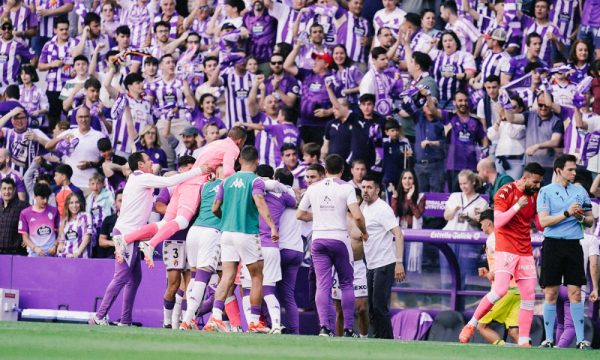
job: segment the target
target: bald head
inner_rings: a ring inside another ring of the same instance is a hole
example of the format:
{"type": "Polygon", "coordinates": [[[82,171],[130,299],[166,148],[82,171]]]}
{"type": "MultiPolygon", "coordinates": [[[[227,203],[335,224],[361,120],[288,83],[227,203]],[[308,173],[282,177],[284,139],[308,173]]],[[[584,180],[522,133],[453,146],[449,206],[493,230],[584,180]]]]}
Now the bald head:
{"type": "Polygon", "coordinates": [[[479,176],[481,180],[487,183],[491,183],[496,178],[497,172],[494,160],[490,157],[486,157],[488,158],[481,159],[477,166],[478,177],[479,176]]]}
{"type": "Polygon", "coordinates": [[[79,130],[85,132],[89,131],[91,124],[91,120],[90,111],[87,107],[83,106],[77,110],[76,115],[76,121],[78,125],[79,130]]]}

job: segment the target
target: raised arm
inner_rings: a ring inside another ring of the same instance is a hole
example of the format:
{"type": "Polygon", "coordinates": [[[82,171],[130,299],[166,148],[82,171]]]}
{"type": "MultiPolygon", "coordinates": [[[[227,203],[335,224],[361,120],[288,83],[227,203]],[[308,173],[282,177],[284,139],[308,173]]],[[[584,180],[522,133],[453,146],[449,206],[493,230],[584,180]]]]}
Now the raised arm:
{"type": "Polygon", "coordinates": [[[116,88],[112,86],[112,81],[117,70],[116,71],[116,66],[112,65],[109,69],[102,83],[102,84],[108,93],[111,99],[115,99],[119,96],[119,92],[116,88]]]}
{"type": "Polygon", "coordinates": [[[296,43],[293,49],[287,57],[284,62],[283,66],[285,71],[292,75],[292,76],[296,76],[298,74],[299,70],[296,64],[295,63],[296,58],[297,58],[300,51],[300,49],[302,45],[297,42],[296,43]]]}

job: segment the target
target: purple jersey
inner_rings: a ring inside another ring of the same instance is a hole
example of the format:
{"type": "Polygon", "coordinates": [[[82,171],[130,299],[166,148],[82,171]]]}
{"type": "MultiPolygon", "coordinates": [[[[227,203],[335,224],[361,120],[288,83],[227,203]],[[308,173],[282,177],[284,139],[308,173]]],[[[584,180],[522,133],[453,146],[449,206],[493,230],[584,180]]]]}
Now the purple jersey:
{"type": "Polygon", "coordinates": [[[570,37],[574,30],[576,25],[579,24],[579,0],[554,0],[553,5],[550,10],[549,19],[558,29],[560,36],[567,46],[571,43],[570,37]]]}
{"type": "Polygon", "coordinates": [[[248,72],[240,76],[234,70],[223,72],[221,78],[225,87],[226,107],[227,123],[226,121],[227,128],[231,128],[235,122],[251,122],[252,120],[248,108],[248,97],[253,81],[254,75],[248,72]]]}
{"type": "Polygon", "coordinates": [[[184,119],[189,112],[182,110],[187,106],[185,100],[185,96],[183,92],[183,82],[179,79],[175,78],[169,81],[166,81],[161,78],[160,79],[150,84],[149,89],[149,96],[151,96],[155,99],[154,106],[157,108],[161,118],[166,119],[166,115],[174,108],[179,108],[179,118],[184,119]]]}
{"type": "Polygon", "coordinates": [[[509,70],[507,73],[511,75],[511,80],[516,80],[525,75],[524,69],[529,63],[533,63],[535,62],[539,63],[543,68],[548,66],[546,62],[540,59],[534,60],[536,61],[531,61],[527,58],[525,54],[524,54],[513,57],[510,61],[509,70]]]}
{"type": "Polygon", "coordinates": [[[548,63],[551,63],[552,47],[557,47],[554,43],[548,39],[546,34],[551,31],[559,40],[565,42],[557,27],[553,23],[549,21],[543,24],[539,24],[536,20],[524,14],[522,20],[523,28],[523,41],[522,45],[523,53],[527,52],[526,40],[528,35],[534,32],[540,35],[542,39],[540,54],[541,59],[548,63]]]}
{"type": "MultiPolygon", "coordinates": [[[[4,138],[5,143],[4,147],[8,149],[11,157],[11,166],[20,176],[24,176],[25,172],[35,157],[46,153],[45,148],[37,142],[25,139],[26,131],[20,133],[10,128],[2,128],[1,130],[0,137],[4,138]]],[[[49,139],[43,132],[38,129],[29,130],[34,131],[38,137],[45,139],[49,139]]]]}
{"type": "Polygon", "coordinates": [[[206,117],[201,110],[196,108],[192,113],[192,122],[193,126],[199,130],[199,135],[204,139],[203,129],[206,124],[213,123],[221,130],[226,128],[225,124],[220,117],[220,112],[216,111],[211,117],[206,117]]]}
{"type": "Polygon", "coordinates": [[[311,26],[316,23],[322,26],[324,33],[324,38],[323,43],[325,46],[332,47],[338,43],[337,39],[336,18],[341,16],[342,12],[337,5],[324,5],[314,4],[309,6],[309,12],[305,14],[301,22],[306,22],[306,32],[308,33],[311,26]]]}
{"type": "Polygon", "coordinates": [[[582,67],[577,67],[577,66],[573,64],[569,64],[569,65],[573,71],[573,73],[569,75],[568,79],[572,82],[576,84],[579,84],[587,75],[590,67],[589,63],[585,63],[582,67]]]}
{"type": "MultiPolygon", "coordinates": [[[[164,20],[162,14],[156,15],[153,20],[153,25],[161,21],[166,21],[169,25],[169,38],[172,39],[176,39],[178,35],[177,32],[178,28],[178,24],[180,20],[180,16],[176,11],[166,20],[164,20]]],[[[152,40],[155,40],[154,36],[152,40]]]]}
{"type": "Polygon", "coordinates": [[[193,21],[190,30],[197,33],[201,37],[200,44],[206,46],[211,44],[212,40],[212,36],[207,34],[207,26],[211,19],[212,18],[208,17],[204,20],[200,20],[197,16],[193,21]]]}
{"type": "Polygon", "coordinates": [[[481,35],[478,29],[469,21],[463,18],[460,18],[453,24],[448,23],[446,26],[446,30],[451,30],[455,32],[459,38],[462,45],[462,49],[467,52],[473,52],[475,44],[481,35]]]}
{"type": "Polygon", "coordinates": [[[362,17],[358,17],[349,12],[346,12],[346,20],[341,24],[337,30],[337,38],[340,43],[345,45],[349,57],[355,62],[360,62],[365,63],[367,60],[367,56],[368,52],[367,47],[362,45],[362,38],[372,36],[368,20],[362,17]]]}
{"type": "Polygon", "coordinates": [[[128,108],[137,134],[147,125],[152,125],[154,123],[151,111],[151,104],[142,98],[137,100],[126,94],[120,94],[111,109],[111,117],[113,120],[112,138],[113,148],[117,153],[125,154],[129,154],[133,152],[133,144],[135,139],[131,138],[128,132],[127,127],[126,120],[123,115],[128,108]]]}
{"type": "MultiPolygon", "coordinates": [[[[84,212],[80,212],[75,218],[77,219],[66,221],[63,226],[63,238],[59,240],[64,242],[64,246],[62,251],[56,255],[59,257],[65,257],[69,254],[73,255],[78,250],[82,243],[85,236],[92,236],[92,223],[90,215],[84,212]]],[[[90,244],[89,242],[87,248],[82,252],[80,258],[88,258],[89,254],[90,244]]]]}
{"type": "Polygon", "coordinates": [[[299,126],[317,126],[322,127],[333,117],[319,118],[314,115],[315,110],[320,109],[328,109],[332,107],[325,85],[325,78],[331,74],[327,74],[322,76],[315,73],[311,70],[299,69],[297,77],[301,82],[300,113],[299,126]]]}
{"type": "MultiPolygon", "coordinates": [[[[277,151],[274,139],[273,140],[272,136],[265,131],[257,131],[255,138],[255,146],[259,153],[259,164],[267,164],[274,167],[278,164],[276,160],[276,153],[277,151]]],[[[277,123],[275,119],[268,117],[264,112],[260,112],[251,119],[255,123],[259,123],[265,126],[273,125],[277,123]]]]}
{"type": "MultiPolygon", "coordinates": [[[[49,64],[56,60],[61,60],[65,61],[69,56],[69,49],[71,49],[77,45],[76,40],[72,39],[67,40],[63,45],[59,45],[56,41],[56,38],[54,38],[45,44],[42,50],[39,61],[40,63],[49,64]]],[[[64,66],[57,68],[53,68],[49,69],[46,76],[47,86],[47,91],[56,92],[60,92],[67,81],[72,78],[71,71],[71,66],[65,64],[64,66]]]]}
{"type": "Polygon", "coordinates": [[[437,80],[440,93],[440,101],[445,102],[451,100],[453,95],[457,90],[466,88],[466,82],[458,80],[452,77],[445,77],[441,74],[445,72],[453,74],[461,73],[465,73],[467,70],[475,72],[477,69],[473,56],[467,52],[459,50],[448,56],[444,51],[440,51],[434,63],[434,69],[433,73],[436,80],[437,80]]]}
{"type": "Polygon", "coordinates": [[[32,112],[38,112],[42,110],[49,110],[49,104],[47,95],[34,84],[32,86],[28,88],[23,85],[19,85],[20,96],[19,101],[29,115],[29,121],[28,126],[32,128],[46,127],[48,125],[46,115],[32,116],[32,112]]]}
{"type": "Polygon", "coordinates": [[[481,79],[482,84],[489,76],[494,75],[500,77],[501,73],[505,73],[509,72],[511,56],[505,51],[498,53],[494,53],[491,51],[489,51],[483,59],[481,65],[481,70],[482,74],[481,79]]]}
{"type": "MultiPolygon", "coordinates": [[[[279,88],[283,93],[287,94],[291,93],[297,96],[301,95],[300,94],[300,83],[297,79],[286,73],[283,73],[283,76],[279,83],[279,88]]],[[[272,75],[265,80],[265,94],[270,95],[274,93],[275,89],[273,85],[274,75],[272,75]]],[[[284,106],[285,105],[281,99],[279,102],[280,106],[284,106]]]]}
{"type": "Polygon", "coordinates": [[[290,123],[284,123],[280,124],[277,123],[273,124],[264,126],[264,132],[270,137],[272,142],[274,146],[275,167],[280,165],[281,161],[281,152],[280,150],[283,145],[287,143],[294,144],[297,148],[300,144],[300,134],[298,128],[294,124],[290,123]]]}
{"type": "Polygon", "coordinates": [[[15,40],[4,41],[0,40],[0,85],[5,86],[16,83],[18,78],[21,64],[21,60],[30,60],[36,55],[33,51],[21,43],[15,40]]]}
{"type": "Polygon", "coordinates": [[[121,23],[128,25],[131,31],[131,45],[136,48],[146,47],[146,38],[152,27],[151,16],[148,6],[140,6],[137,2],[132,4],[130,8],[121,13],[121,23]]]}
{"type": "MultiPolygon", "coordinates": [[[[278,20],[277,36],[276,43],[285,42],[293,45],[295,39],[293,39],[292,35],[294,23],[299,15],[300,11],[282,3],[277,2],[273,2],[270,11],[270,15],[278,20]]],[[[302,23],[300,26],[300,30],[304,27],[302,23]]]]}
{"type": "Polygon", "coordinates": [[[21,176],[15,171],[11,169],[10,169],[8,173],[4,174],[0,172],[0,180],[2,180],[5,178],[10,178],[15,182],[16,186],[16,191],[19,193],[26,193],[26,189],[22,176],[21,176]]]}
{"type": "MultiPolygon", "coordinates": [[[[53,36],[54,22],[58,15],[52,16],[45,16],[40,18],[38,32],[39,36],[51,38],[53,36]]],[[[52,10],[57,9],[66,4],[71,4],[74,2],[71,0],[40,0],[36,2],[36,9],[41,9],[52,10]]]]}
{"type": "MultiPolygon", "coordinates": [[[[106,68],[105,62],[102,60],[108,52],[110,48],[111,42],[108,35],[104,34],[100,34],[97,39],[92,39],[88,37],[84,45],[83,51],[82,55],[86,56],[90,60],[96,48],[99,44],[104,44],[104,47],[99,50],[98,55],[98,60],[96,66],[96,71],[101,72],[105,72],[106,68]]],[[[80,36],[77,41],[80,42],[82,37],[80,36]]]]}
{"type": "Polygon", "coordinates": [[[594,27],[596,28],[600,27],[600,0],[587,0],[583,3],[583,7],[581,25],[594,27]]]}
{"type": "MultiPolygon", "coordinates": [[[[35,13],[32,12],[30,8],[21,4],[18,9],[12,8],[9,12],[5,14],[3,7],[1,16],[8,16],[11,20],[13,27],[13,32],[23,32],[27,30],[38,26],[38,19],[35,13]]],[[[14,38],[26,45],[28,44],[28,41],[22,37],[14,38]]]]}
{"type": "Polygon", "coordinates": [[[475,170],[479,157],[478,158],[479,142],[486,136],[486,132],[481,123],[477,118],[470,116],[464,122],[457,114],[443,110],[441,122],[445,125],[452,125],[447,161],[447,170],[457,170],[468,169],[475,170]]]}
{"type": "MultiPolygon", "coordinates": [[[[337,71],[335,74],[338,85],[344,90],[356,88],[359,86],[360,82],[364,75],[360,69],[356,65],[351,65],[351,66],[337,71]]],[[[358,93],[346,95],[347,100],[352,104],[358,104],[358,93]]]]}
{"type": "Polygon", "coordinates": [[[269,61],[274,48],[277,32],[277,20],[265,11],[261,16],[256,16],[252,10],[246,13],[243,17],[243,24],[250,34],[250,38],[248,42],[247,54],[256,58],[259,63],[264,63],[269,61]]]}
{"type": "MultiPolygon", "coordinates": [[[[30,239],[34,245],[41,248],[46,254],[49,248],[54,247],[59,226],[59,214],[56,208],[48,205],[41,212],[35,211],[32,206],[25,209],[20,213],[18,232],[22,234],[28,234],[30,239]]],[[[31,252],[30,256],[35,253],[31,252]]]]}
{"type": "MultiPolygon", "coordinates": [[[[285,209],[297,206],[295,197],[288,193],[275,193],[267,192],[265,196],[265,200],[269,209],[273,221],[278,230],[281,217],[285,209]]],[[[262,217],[259,217],[259,234],[261,241],[261,247],[278,247],[278,243],[271,240],[271,229],[262,217]]]]}

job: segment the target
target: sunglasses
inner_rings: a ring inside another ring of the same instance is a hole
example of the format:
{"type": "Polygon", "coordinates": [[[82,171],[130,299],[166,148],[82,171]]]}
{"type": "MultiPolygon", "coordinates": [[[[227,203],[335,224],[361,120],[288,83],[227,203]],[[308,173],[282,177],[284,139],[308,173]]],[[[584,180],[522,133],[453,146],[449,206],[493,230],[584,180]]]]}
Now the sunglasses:
{"type": "Polygon", "coordinates": [[[538,102],[538,107],[541,109],[545,109],[549,108],[549,106],[545,104],[539,104],[538,102]]]}
{"type": "Polygon", "coordinates": [[[283,61],[271,61],[271,65],[283,65],[283,61]]]}
{"type": "Polygon", "coordinates": [[[3,25],[2,24],[1,29],[7,31],[7,30],[11,30],[14,28],[10,25],[3,25]]]}
{"type": "Polygon", "coordinates": [[[200,6],[198,9],[201,11],[208,11],[210,8],[210,6],[206,5],[204,6],[200,6]]]}
{"type": "Polygon", "coordinates": [[[197,40],[188,40],[187,43],[192,44],[198,44],[201,42],[197,40]]]}

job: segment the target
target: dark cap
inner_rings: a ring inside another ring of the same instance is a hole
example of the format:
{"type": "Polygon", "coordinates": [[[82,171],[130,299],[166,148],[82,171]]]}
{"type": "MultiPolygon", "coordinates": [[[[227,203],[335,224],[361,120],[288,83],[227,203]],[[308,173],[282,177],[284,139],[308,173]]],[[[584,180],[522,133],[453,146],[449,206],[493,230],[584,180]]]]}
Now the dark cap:
{"type": "Polygon", "coordinates": [[[196,127],[190,126],[188,127],[186,127],[181,133],[182,136],[195,136],[199,135],[199,131],[196,127]]]}

